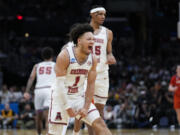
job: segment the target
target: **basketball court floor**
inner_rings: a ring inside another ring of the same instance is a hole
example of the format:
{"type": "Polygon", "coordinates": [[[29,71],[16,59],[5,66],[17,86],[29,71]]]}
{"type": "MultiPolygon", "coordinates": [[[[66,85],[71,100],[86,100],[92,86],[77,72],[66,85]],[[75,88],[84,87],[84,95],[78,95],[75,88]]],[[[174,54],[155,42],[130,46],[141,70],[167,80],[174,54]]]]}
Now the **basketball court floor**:
{"type": "MultiPolygon", "coordinates": [[[[117,130],[111,130],[113,135],[180,135],[180,130],[178,129],[158,129],[154,130],[148,129],[119,129],[117,130]]],[[[36,131],[34,130],[4,130],[0,129],[0,135],[36,135],[36,131]]],[[[87,130],[82,130],[80,135],[88,135],[87,130]]],[[[66,135],[72,135],[72,130],[68,130],[66,135]]],[[[46,133],[42,134],[45,135],[45,134],[46,133]]]]}

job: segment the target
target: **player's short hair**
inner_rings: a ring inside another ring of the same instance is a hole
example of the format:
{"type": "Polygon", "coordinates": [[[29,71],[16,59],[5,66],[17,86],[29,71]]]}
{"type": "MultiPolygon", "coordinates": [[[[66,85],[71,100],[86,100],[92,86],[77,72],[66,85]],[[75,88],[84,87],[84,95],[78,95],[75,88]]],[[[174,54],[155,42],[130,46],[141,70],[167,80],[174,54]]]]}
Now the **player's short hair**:
{"type": "Polygon", "coordinates": [[[52,58],[53,56],[54,51],[53,50],[51,47],[45,47],[42,49],[41,56],[44,60],[46,60],[52,58]]]}
{"type": "Polygon", "coordinates": [[[95,8],[102,8],[100,7],[105,8],[101,5],[93,5],[90,10],[94,9],[95,8]]]}
{"type": "Polygon", "coordinates": [[[85,23],[78,23],[74,25],[73,26],[71,29],[70,34],[69,32],[70,40],[74,42],[75,45],[77,45],[77,41],[79,37],[83,35],[84,33],[88,32],[92,32],[92,34],[94,30],[93,29],[90,25],[91,24],[85,23]]]}

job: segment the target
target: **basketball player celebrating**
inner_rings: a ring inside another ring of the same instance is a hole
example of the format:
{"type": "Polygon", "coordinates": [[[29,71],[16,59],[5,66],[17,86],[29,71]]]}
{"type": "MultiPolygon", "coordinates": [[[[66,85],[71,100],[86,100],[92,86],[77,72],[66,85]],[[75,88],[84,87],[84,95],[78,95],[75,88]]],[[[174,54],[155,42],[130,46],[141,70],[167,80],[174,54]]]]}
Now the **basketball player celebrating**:
{"type": "Polygon", "coordinates": [[[169,87],[169,91],[174,92],[174,108],[176,112],[177,116],[177,118],[179,126],[180,128],[180,65],[178,65],[176,69],[176,73],[177,71],[176,75],[172,76],[169,87]]]}
{"type": "Polygon", "coordinates": [[[26,93],[25,91],[24,96],[27,100],[28,99],[30,98],[29,91],[32,86],[35,79],[36,77],[35,94],[34,102],[36,113],[36,126],[38,135],[40,135],[41,134],[43,117],[44,116],[46,120],[46,129],[48,129],[48,112],[50,101],[51,90],[50,88],[55,79],[55,62],[52,61],[53,57],[53,49],[49,47],[45,47],[42,51],[42,54],[41,54],[44,61],[34,65],[30,76],[28,80],[26,88],[26,93]]]}
{"type": "Polygon", "coordinates": [[[76,117],[77,119],[81,119],[86,123],[93,127],[97,135],[111,135],[110,131],[106,126],[103,120],[100,116],[95,106],[91,103],[94,92],[94,87],[96,76],[96,66],[97,62],[95,57],[91,53],[92,48],[94,44],[93,28],[88,24],[76,24],[71,30],[70,35],[75,45],[74,47],[70,46],[62,50],[58,56],[56,62],[55,71],[56,69],[56,79],[53,87],[52,94],[51,103],[49,113],[49,135],[60,135],[64,134],[64,127],[68,122],[69,117],[76,117]],[[84,83],[87,79],[87,87],[85,92],[84,90],[84,83]]]}
{"type": "MultiPolygon", "coordinates": [[[[112,31],[102,25],[104,22],[106,15],[106,11],[104,7],[100,6],[94,6],[90,11],[91,20],[90,23],[94,30],[94,34],[95,42],[93,48],[93,53],[96,57],[98,62],[97,67],[97,75],[95,83],[95,89],[94,98],[94,102],[96,107],[100,113],[100,114],[103,119],[104,114],[103,113],[104,107],[106,103],[108,97],[109,85],[109,77],[108,72],[109,66],[107,65],[115,64],[116,62],[116,60],[112,53],[112,45],[113,35],[112,31]]],[[[80,125],[80,121],[79,123],[76,119],[73,134],[74,135],[79,135],[80,125]]],[[[93,132],[91,128],[89,126],[88,129],[89,135],[93,135],[93,132]]]]}

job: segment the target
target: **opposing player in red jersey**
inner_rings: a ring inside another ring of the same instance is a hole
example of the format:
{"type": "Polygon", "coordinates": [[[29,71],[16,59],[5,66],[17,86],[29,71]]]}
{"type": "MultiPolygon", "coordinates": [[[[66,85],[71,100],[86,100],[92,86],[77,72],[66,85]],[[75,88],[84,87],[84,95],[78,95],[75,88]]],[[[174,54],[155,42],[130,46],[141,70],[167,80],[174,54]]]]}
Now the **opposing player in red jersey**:
{"type": "Polygon", "coordinates": [[[179,126],[180,126],[180,65],[177,65],[176,71],[176,75],[172,76],[169,87],[169,91],[174,92],[174,108],[176,112],[177,116],[177,118],[179,126]]]}
{"type": "Polygon", "coordinates": [[[46,120],[46,131],[48,128],[48,111],[50,102],[51,86],[55,79],[55,62],[51,61],[53,60],[53,49],[49,47],[45,47],[42,51],[42,54],[41,54],[44,61],[34,65],[30,76],[28,80],[26,88],[26,92],[24,93],[24,97],[27,99],[31,98],[30,97],[29,93],[30,89],[32,86],[35,79],[36,79],[36,83],[34,93],[35,93],[34,104],[36,112],[36,126],[38,135],[41,135],[42,126],[43,116],[43,114],[46,120]]]}

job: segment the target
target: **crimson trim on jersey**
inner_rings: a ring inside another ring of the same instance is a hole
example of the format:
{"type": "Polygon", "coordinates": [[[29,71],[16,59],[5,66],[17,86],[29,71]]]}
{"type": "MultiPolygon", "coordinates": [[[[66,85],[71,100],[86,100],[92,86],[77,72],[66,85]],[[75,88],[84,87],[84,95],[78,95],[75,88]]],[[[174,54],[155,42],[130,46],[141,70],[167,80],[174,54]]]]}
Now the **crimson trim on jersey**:
{"type": "Polygon", "coordinates": [[[97,110],[98,109],[93,109],[89,111],[88,114],[92,112],[97,110]]]}
{"type": "Polygon", "coordinates": [[[97,95],[93,95],[99,98],[109,98],[107,97],[102,97],[97,95]]]}
{"type": "Polygon", "coordinates": [[[50,120],[49,119],[49,123],[54,124],[56,124],[67,125],[67,123],[59,122],[53,122],[50,120]]]}
{"type": "Polygon", "coordinates": [[[67,47],[65,49],[67,50],[69,59],[69,66],[70,64],[70,55],[68,50],[67,47]]]}
{"type": "Polygon", "coordinates": [[[51,121],[50,118],[51,120],[51,115],[52,107],[52,103],[53,99],[52,94],[53,94],[53,90],[52,89],[51,96],[51,101],[49,113],[50,113],[49,122],[51,121]]]}
{"type": "Polygon", "coordinates": [[[109,37],[108,33],[108,29],[105,27],[104,27],[106,31],[107,42],[108,40],[108,35],[109,37]]]}
{"type": "Polygon", "coordinates": [[[41,89],[46,88],[50,88],[52,86],[43,86],[41,87],[37,87],[34,89],[41,89]]]}

